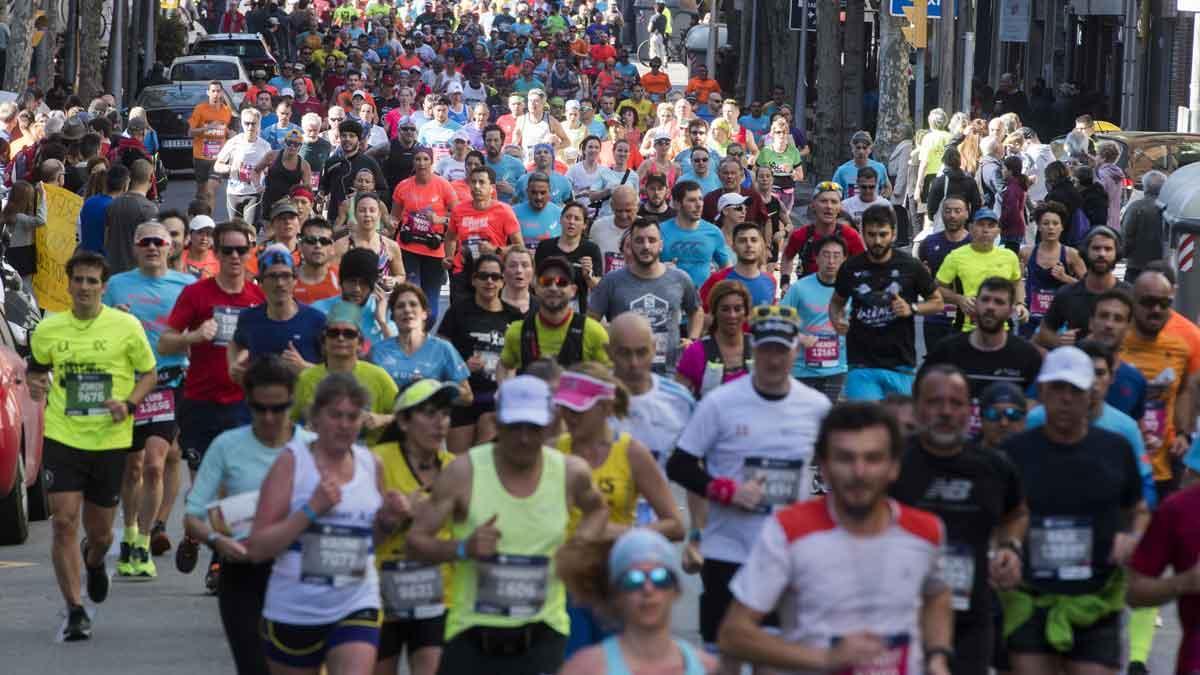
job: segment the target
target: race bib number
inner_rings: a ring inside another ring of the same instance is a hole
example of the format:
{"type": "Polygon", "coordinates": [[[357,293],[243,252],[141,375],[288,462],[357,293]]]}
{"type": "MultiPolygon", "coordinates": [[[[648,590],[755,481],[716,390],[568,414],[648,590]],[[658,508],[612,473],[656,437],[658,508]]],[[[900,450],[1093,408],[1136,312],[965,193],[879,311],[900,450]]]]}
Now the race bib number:
{"type": "Polygon", "coordinates": [[[763,501],[758,510],[762,513],[770,513],[774,508],[789,505],[799,498],[803,468],[805,464],[804,460],[792,460],[758,457],[748,457],[744,464],[744,480],[763,479],[763,501]]]}
{"type": "Polygon", "coordinates": [[[433,232],[433,222],[432,215],[427,209],[418,211],[412,213],[410,227],[413,232],[425,233],[429,233],[433,232]]]}
{"type": "Polygon", "coordinates": [[[206,140],[202,142],[202,154],[205,159],[215,159],[219,153],[223,145],[222,141],[216,140],[206,140]]]}
{"type": "Polygon", "coordinates": [[[625,260],[623,254],[616,252],[606,252],[604,255],[604,260],[605,274],[625,268],[625,260]]]}
{"type": "Polygon", "coordinates": [[[319,186],[320,178],[320,173],[315,170],[311,172],[309,180],[310,186],[314,193],[318,190],[319,186]]]}
{"type": "MultiPolygon", "coordinates": [[[[906,634],[896,634],[884,638],[885,650],[874,659],[868,662],[855,665],[837,672],[837,675],[907,675],[910,644],[910,637],[906,634]]],[[[842,638],[836,636],[833,640],[833,646],[837,646],[842,638]]]]}
{"type": "Polygon", "coordinates": [[[217,330],[213,340],[214,346],[227,346],[232,340],[236,329],[238,318],[243,308],[239,307],[218,306],[213,309],[213,318],[217,325],[217,330]]]}
{"type": "Polygon", "coordinates": [[[1168,425],[1167,420],[1167,415],[1166,402],[1160,399],[1150,399],[1145,402],[1145,407],[1141,425],[1143,432],[1149,435],[1155,436],[1161,439],[1165,437],[1168,425]]]}
{"type": "Polygon", "coordinates": [[[810,347],[806,347],[804,355],[806,365],[811,368],[827,368],[839,366],[840,360],[840,346],[839,335],[819,334],[817,338],[817,342],[810,347]]]}
{"type": "Polygon", "coordinates": [[[667,361],[667,353],[669,349],[669,335],[664,332],[653,333],[654,349],[654,354],[652,362],[653,365],[664,365],[667,361]]]}
{"type": "Polygon", "coordinates": [[[110,411],[103,403],[112,398],[112,375],[107,373],[68,373],[65,377],[65,415],[70,416],[110,415],[110,411]]]}
{"type": "Polygon", "coordinates": [[[476,611],[481,614],[515,617],[530,617],[536,615],[544,604],[549,576],[549,558],[542,556],[518,556],[501,554],[476,563],[477,572],[476,611]]]}
{"type": "Polygon", "coordinates": [[[207,510],[210,523],[215,531],[238,540],[243,540],[249,536],[254,517],[256,512],[260,492],[256,490],[251,492],[243,493],[225,498],[208,505],[207,510]]]}
{"type": "Polygon", "coordinates": [[[465,242],[466,247],[472,258],[477,259],[480,254],[480,248],[482,239],[478,237],[469,237],[465,242]]]}
{"type": "Polygon", "coordinates": [[[242,163],[238,169],[238,178],[242,183],[251,184],[255,184],[254,175],[254,165],[250,163],[242,163]]]}
{"type": "Polygon", "coordinates": [[[170,388],[165,388],[154,390],[144,398],[134,411],[135,426],[159,422],[173,421],[175,417],[175,403],[174,390],[170,388]]]}
{"type": "Polygon", "coordinates": [[[1030,307],[1030,315],[1037,317],[1044,316],[1049,310],[1054,298],[1054,292],[1038,290],[1032,295],[1030,307]]]}
{"type": "Polygon", "coordinates": [[[414,561],[387,561],[380,566],[380,585],[385,613],[388,618],[403,619],[425,619],[440,616],[445,610],[443,603],[443,585],[440,566],[414,561]]]}
{"type": "Polygon", "coordinates": [[[1029,528],[1029,549],[1031,570],[1034,578],[1064,581],[1078,581],[1090,579],[1092,574],[1093,530],[1090,517],[1046,517],[1029,528]]]}
{"type": "Polygon", "coordinates": [[[947,320],[953,321],[956,319],[958,310],[956,305],[952,304],[947,304],[943,306],[942,314],[947,320]]]}
{"type": "Polygon", "coordinates": [[[968,545],[950,543],[940,559],[939,568],[939,575],[950,588],[952,593],[952,608],[956,611],[969,611],[975,576],[975,558],[971,549],[968,545]]]}
{"type": "Polygon", "coordinates": [[[310,584],[338,586],[361,582],[365,578],[369,558],[372,530],[365,528],[355,528],[314,523],[301,537],[301,582],[310,584]]]}

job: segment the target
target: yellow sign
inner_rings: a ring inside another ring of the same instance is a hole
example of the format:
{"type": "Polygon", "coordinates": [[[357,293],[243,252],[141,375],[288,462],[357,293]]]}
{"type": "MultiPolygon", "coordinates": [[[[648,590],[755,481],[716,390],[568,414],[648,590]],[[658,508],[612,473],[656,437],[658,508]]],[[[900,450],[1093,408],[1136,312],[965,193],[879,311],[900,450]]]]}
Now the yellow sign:
{"type": "Polygon", "coordinates": [[[45,226],[36,229],[37,266],[33,280],[34,291],[39,306],[48,311],[59,312],[68,310],[71,304],[67,289],[67,278],[64,265],[76,249],[76,227],[83,200],[80,196],[57,186],[45,185],[47,203],[47,220],[45,226]]]}

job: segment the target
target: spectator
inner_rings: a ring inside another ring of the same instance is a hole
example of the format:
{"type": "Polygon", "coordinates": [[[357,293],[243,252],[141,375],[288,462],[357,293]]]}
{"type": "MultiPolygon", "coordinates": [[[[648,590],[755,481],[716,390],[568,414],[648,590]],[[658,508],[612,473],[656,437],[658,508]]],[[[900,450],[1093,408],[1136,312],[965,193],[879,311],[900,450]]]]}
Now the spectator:
{"type": "Polygon", "coordinates": [[[1143,197],[1129,203],[1122,217],[1122,231],[1124,239],[1123,253],[1127,260],[1126,281],[1132,284],[1140,272],[1150,262],[1164,258],[1166,247],[1165,234],[1161,210],[1156,201],[1167,176],[1159,171],[1150,171],[1142,176],[1143,197]]]}

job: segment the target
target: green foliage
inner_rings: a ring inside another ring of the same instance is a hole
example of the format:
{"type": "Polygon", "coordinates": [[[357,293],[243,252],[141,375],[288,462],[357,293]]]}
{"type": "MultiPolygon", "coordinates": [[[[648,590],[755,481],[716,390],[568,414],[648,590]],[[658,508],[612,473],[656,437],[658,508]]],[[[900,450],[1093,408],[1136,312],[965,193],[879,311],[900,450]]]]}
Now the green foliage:
{"type": "Polygon", "coordinates": [[[178,13],[160,13],[157,22],[156,51],[156,60],[167,65],[171,64],[176,57],[184,55],[186,51],[188,34],[187,29],[178,13]]]}

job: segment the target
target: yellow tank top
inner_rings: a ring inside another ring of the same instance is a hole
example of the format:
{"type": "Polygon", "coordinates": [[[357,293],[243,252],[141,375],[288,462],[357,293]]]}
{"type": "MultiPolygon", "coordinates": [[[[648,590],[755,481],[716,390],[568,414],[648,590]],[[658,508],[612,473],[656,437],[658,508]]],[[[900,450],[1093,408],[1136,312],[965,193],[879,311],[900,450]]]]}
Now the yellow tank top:
{"type": "MultiPolygon", "coordinates": [[[[628,448],[632,438],[628,432],[621,432],[611,446],[608,455],[600,466],[592,469],[593,482],[601,493],[609,510],[609,521],[615,524],[631,526],[635,523],[638,492],[634,479],[628,456],[628,448]]],[[[572,454],[572,442],[569,434],[561,434],[556,441],[556,448],[565,454],[572,454]]],[[[573,534],[582,514],[573,506],[570,511],[569,535],[573,534]]]]}
{"type": "MultiPolygon", "coordinates": [[[[420,491],[419,499],[428,499],[432,485],[422,486],[410,466],[398,442],[389,442],[370,447],[372,451],[380,460],[383,467],[384,490],[396,490],[411,498],[414,492],[420,491]]],[[[407,528],[403,528],[388,536],[375,550],[376,567],[382,568],[386,564],[405,559],[405,545],[407,528]]],[[[453,566],[449,564],[441,565],[441,576],[443,583],[443,604],[449,606],[452,595],[453,566]]],[[[454,455],[443,449],[437,453],[437,461],[440,468],[444,468],[455,459],[454,455]]],[[[450,527],[446,526],[439,533],[439,538],[447,541],[450,537],[450,527]]]]}

